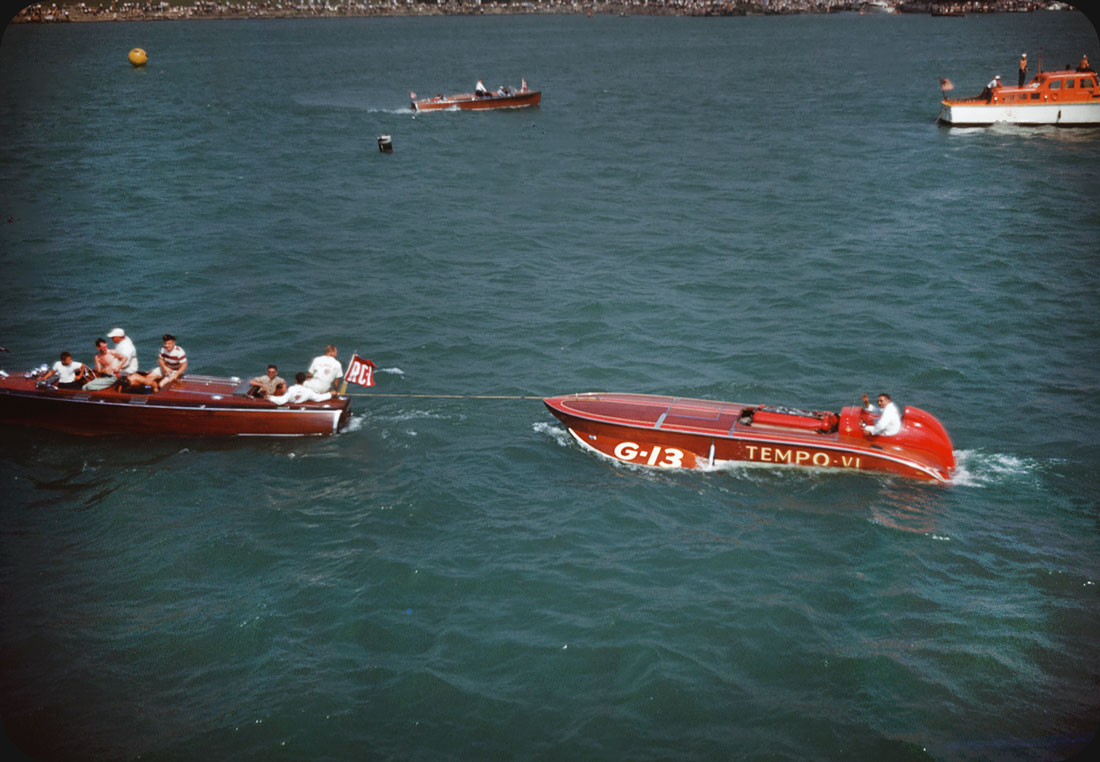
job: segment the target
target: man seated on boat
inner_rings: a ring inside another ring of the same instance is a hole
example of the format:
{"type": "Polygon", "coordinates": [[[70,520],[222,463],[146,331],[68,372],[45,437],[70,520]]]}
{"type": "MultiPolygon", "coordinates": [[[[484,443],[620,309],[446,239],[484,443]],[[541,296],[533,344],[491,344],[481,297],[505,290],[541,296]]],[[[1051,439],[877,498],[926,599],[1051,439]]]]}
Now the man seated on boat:
{"type": "Polygon", "coordinates": [[[250,387],[247,393],[251,397],[264,398],[283,394],[286,389],[286,383],[278,374],[277,365],[271,364],[267,366],[265,375],[254,378],[249,381],[250,387]]]}
{"type": "Polygon", "coordinates": [[[176,344],[176,338],[170,334],[166,334],[162,337],[163,345],[158,357],[158,366],[147,373],[130,373],[125,378],[126,384],[131,388],[143,385],[149,385],[154,393],[182,378],[188,364],[187,356],[183,348],[176,344]]]}
{"type": "Polygon", "coordinates": [[[489,94],[482,81],[479,79],[475,87],[475,97],[485,97],[489,95],[489,94]]]}
{"type": "Polygon", "coordinates": [[[873,415],[878,414],[878,420],[871,426],[865,423],[861,423],[864,432],[871,436],[893,436],[901,432],[901,417],[897,407],[888,394],[880,393],[877,398],[878,406],[872,405],[867,395],[862,394],[862,401],[865,409],[873,415]]]}
{"type": "Polygon", "coordinates": [[[89,369],[82,363],[74,362],[69,351],[60,352],[60,358],[42,378],[43,381],[51,379],[55,374],[58,378],[57,388],[72,389],[80,389],[90,377],[89,369]]]}
{"type": "Polygon", "coordinates": [[[158,367],[153,369],[150,375],[158,382],[161,389],[181,379],[186,371],[188,364],[186,353],[176,342],[175,336],[166,333],[162,338],[162,348],[158,356],[158,367]]]}
{"type": "Polygon", "coordinates": [[[107,341],[103,338],[98,338],[95,343],[96,351],[94,358],[96,375],[100,377],[108,376],[117,377],[119,373],[122,363],[125,358],[123,354],[108,347],[107,341]]]}
{"type": "Polygon", "coordinates": [[[122,359],[117,374],[121,378],[131,373],[137,372],[139,368],[136,348],[132,341],[121,328],[114,328],[106,335],[115,343],[114,352],[122,359]]]}
{"type": "Polygon", "coordinates": [[[310,401],[322,402],[331,399],[333,395],[329,392],[319,393],[305,385],[309,374],[300,371],[296,376],[296,384],[289,387],[285,394],[268,396],[268,401],[280,406],[287,404],[299,404],[310,401]]]}
{"type": "Polygon", "coordinates": [[[337,347],[333,345],[328,345],[323,355],[314,358],[309,367],[305,384],[313,391],[320,394],[334,389],[336,383],[343,375],[342,364],[337,360],[338,352],[337,347]]]}
{"type": "Polygon", "coordinates": [[[1093,70],[1090,65],[1087,56],[1087,54],[1083,54],[1082,58],[1076,70],[1079,72],[1092,72],[1093,70]]]}

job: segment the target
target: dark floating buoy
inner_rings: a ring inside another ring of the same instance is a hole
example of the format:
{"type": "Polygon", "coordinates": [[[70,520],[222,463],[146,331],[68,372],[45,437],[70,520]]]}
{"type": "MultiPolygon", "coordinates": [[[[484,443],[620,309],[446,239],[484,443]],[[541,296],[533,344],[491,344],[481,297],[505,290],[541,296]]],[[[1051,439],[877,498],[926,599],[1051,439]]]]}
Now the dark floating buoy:
{"type": "Polygon", "coordinates": [[[381,135],[377,137],[379,151],[385,153],[392,153],[393,149],[392,140],[390,135],[381,135]]]}

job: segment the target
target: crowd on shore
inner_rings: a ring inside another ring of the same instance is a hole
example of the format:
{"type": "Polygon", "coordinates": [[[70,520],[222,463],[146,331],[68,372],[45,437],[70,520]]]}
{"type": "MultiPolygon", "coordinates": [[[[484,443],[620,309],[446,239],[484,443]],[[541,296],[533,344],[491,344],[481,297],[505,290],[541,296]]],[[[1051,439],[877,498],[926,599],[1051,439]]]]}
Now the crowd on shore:
{"type": "Polygon", "coordinates": [[[1027,12],[1043,9],[1072,9],[1068,4],[1054,0],[998,0],[940,3],[905,0],[398,0],[190,0],[139,2],[132,0],[89,0],[63,2],[36,3],[23,9],[12,19],[12,23],[46,23],[102,21],[135,21],[222,18],[278,18],[433,15],[524,14],[528,13],[575,14],[732,16],[851,12],[876,12],[928,13],[946,5],[965,13],[1006,12],[1027,12]]]}

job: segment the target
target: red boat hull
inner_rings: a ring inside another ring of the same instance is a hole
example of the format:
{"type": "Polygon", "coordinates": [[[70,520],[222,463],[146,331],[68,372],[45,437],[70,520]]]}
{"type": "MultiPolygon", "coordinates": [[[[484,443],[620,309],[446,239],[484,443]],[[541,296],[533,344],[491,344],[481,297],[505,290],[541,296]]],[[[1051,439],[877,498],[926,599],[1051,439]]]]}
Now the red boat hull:
{"type": "Polygon", "coordinates": [[[869,470],[943,482],[949,481],[956,466],[951,443],[942,425],[932,415],[913,407],[904,408],[902,432],[893,436],[869,437],[859,425],[870,416],[858,406],[844,407],[841,414],[665,396],[626,394],[579,394],[544,399],[546,405],[581,445],[616,460],[654,468],[712,468],[730,461],[811,468],[869,470]]]}
{"type": "Polygon", "coordinates": [[[0,422],[51,429],[82,435],[129,435],[181,437],[277,436],[318,436],[335,434],[345,425],[350,415],[350,400],[346,397],[335,397],[326,402],[279,406],[267,401],[246,396],[247,384],[234,379],[190,375],[157,394],[134,394],[115,390],[89,391],[50,388],[38,389],[34,378],[16,377],[0,378],[0,422]]]}
{"type": "Polygon", "coordinates": [[[473,93],[467,93],[411,100],[411,109],[418,111],[425,111],[455,109],[464,110],[484,110],[525,108],[539,105],[541,98],[541,91],[521,91],[506,95],[488,95],[480,97],[473,93]]]}

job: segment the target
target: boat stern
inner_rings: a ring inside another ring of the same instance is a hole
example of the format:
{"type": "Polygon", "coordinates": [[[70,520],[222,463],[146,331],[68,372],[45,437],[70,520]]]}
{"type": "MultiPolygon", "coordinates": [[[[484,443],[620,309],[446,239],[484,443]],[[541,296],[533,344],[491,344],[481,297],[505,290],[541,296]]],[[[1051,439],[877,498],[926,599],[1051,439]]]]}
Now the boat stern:
{"type": "Polygon", "coordinates": [[[350,421],[351,415],[351,399],[346,396],[333,397],[335,401],[341,404],[341,408],[340,413],[334,424],[333,434],[338,433],[345,428],[350,421]]]}

